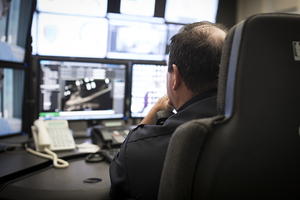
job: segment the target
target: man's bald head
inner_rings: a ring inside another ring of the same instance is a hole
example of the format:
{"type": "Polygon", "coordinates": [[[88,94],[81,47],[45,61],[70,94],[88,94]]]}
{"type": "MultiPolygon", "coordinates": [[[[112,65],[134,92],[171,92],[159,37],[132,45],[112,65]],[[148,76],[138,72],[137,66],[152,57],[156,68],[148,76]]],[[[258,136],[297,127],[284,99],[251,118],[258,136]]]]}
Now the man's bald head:
{"type": "Polygon", "coordinates": [[[205,22],[198,22],[186,25],[180,29],[178,33],[174,35],[171,39],[168,68],[169,73],[173,71],[172,65],[176,64],[183,79],[189,91],[195,94],[195,95],[200,93],[217,87],[220,60],[223,44],[228,30],[222,25],[203,21],[205,22]]]}

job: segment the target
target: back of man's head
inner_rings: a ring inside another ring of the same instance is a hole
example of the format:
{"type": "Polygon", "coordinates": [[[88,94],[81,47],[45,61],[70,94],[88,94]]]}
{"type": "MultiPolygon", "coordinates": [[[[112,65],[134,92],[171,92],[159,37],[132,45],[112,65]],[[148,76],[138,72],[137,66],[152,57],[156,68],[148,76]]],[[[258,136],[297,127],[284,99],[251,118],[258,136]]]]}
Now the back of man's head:
{"type": "Polygon", "coordinates": [[[174,35],[171,39],[169,58],[168,69],[169,73],[173,71],[172,65],[176,64],[183,80],[188,90],[195,94],[195,95],[211,89],[217,88],[218,80],[219,66],[221,57],[222,47],[226,36],[227,30],[223,25],[206,22],[198,22],[189,24],[180,29],[178,33],[174,35]]]}

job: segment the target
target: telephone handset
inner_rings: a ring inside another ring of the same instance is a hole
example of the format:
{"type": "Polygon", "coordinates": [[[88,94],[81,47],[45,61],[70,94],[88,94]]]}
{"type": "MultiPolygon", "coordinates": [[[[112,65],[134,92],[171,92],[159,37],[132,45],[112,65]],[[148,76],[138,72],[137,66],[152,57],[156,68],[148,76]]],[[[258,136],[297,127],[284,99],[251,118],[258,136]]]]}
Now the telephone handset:
{"type": "Polygon", "coordinates": [[[156,114],[154,121],[154,125],[163,125],[166,120],[175,113],[172,111],[168,111],[162,110],[164,111],[158,111],[156,114]]]}
{"type": "Polygon", "coordinates": [[[68,122],[65,120],[51,120],[47,121],[35,120],[34,124],[35,125],[31,127],[33,135],[36,148],[37,152],[29,148],[26,148],[27,151],[33,154],[53,160],[54,166],[58,168],[63,168],[68,167],[69,163],[61,159],[57,158],[57,154],[50,150],[56,151],[57,150],[64,150],[75,149],[75,142],[71,133],[68,126],[68,122]],[[40,154],[41,150],[42,151],[48,154],[41,153],[40,154]]]}

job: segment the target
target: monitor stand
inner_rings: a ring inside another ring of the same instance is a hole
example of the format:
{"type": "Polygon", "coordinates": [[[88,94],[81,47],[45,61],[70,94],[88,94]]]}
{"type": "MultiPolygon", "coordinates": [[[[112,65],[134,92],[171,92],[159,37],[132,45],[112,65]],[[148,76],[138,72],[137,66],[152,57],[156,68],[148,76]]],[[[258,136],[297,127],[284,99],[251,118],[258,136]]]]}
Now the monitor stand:
{"type": "Polygon", "coordinates": [[[88,128],[87,122],[85,121],[69,121],[69,126],[70,128],[73,132],[73,137],[75,138],[86,137],[90,137],[90,132],[88,128]]]}

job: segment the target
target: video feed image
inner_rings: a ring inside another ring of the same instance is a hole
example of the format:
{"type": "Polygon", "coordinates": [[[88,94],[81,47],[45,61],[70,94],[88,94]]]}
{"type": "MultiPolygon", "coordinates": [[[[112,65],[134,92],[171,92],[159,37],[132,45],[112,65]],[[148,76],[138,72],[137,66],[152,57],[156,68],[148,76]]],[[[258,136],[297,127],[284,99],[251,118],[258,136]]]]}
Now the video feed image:
{"type": "Polygon", "coordinates": [[[40,60],[40,93],[39,114],[39,118],[45,120],[60,119],[75,120],[104,119],[121,118],[124,116],[124,112],[126,73],[126,65],[122,64],[93,63],[89,62],[80,62],[49,60],[40,60]]]}
{"type": "Polygon", "coordinates": [[[111,94],[112,90],[112,85],[111,80],[107,78],[104,80],[96,80],[92,78],[87,78],[83,79],[71,80],[66,80],[64,85],[64,90],[62,96],[62,111],[81,111],[104,110],[109,110],[113,108],[113,99],[111,94]]]}
{"type": "Polygon", "coordinates": [[[166,22],[179,23],[192,23],[198,21],[202,21],[204,20],[209,21],[215,23],[218,7],[218,0],[209,0],[211,1],[203,0],[184,0],[186,1],[178,0],[166,0],[165,12],[165,16],[166,22]]]}
{"type": "Polygon", "coordinates": [[[109,42],[108,47],[107,58],[119,58],[128,59],[159,60],[163,60],[165,54],[167,35],[167,26],[164,24],[159,24],[143,22],[128,21],[122,20],[109,20],[109,42]]]}
{"type": "Polygon", "coordinates": [[[121,0],[120,5],[120,13],[124,14],[135,15],[152,17],[154,16],[155,4],[155,0],[121,0]]]}
{"type": "Polygon", "coordinates": [[[161,97],[166,93],[166,81],[167,65],[162,65],[140,64],[134,64],[132,71],[132,78],[131,101],[131,117],[145,117],[153,106],[157,101],[161,97]]]}
{"type": "Polygon", "coordinates": [[[72,15],[53,14],[51,13],[40,13],[34,17],[35,22],[32,29],[33,45],[33,54],[52,56],[61,56],[84,57],[104,58],[106,54],[107,42],[107,19],[103,18],[72,15]]]}
{"type": "Polygon", "coordinates": [[[21,132],[22,128],[22,115],[23,105],[24,91],[25,71],[20,69],[0,68],[0,136],[10,134],[17,133],[21,132]]]}

